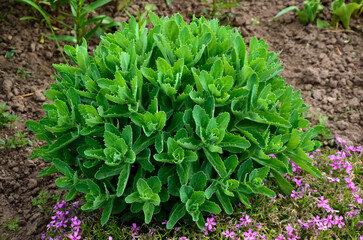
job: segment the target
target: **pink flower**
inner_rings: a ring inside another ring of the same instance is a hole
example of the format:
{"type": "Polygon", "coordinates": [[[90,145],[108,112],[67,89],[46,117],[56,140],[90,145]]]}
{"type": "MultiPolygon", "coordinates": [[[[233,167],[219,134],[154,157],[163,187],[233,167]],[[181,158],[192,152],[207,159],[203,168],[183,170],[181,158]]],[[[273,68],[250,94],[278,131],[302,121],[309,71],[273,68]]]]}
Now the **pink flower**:
{"type": "Polygon", "coordinates": [[[298,187],[302,186],[302,180],[299,180],[295,178],[292,180],[298,185],[296,186],[300,186],[298,187]]]}
{"type": "Polygon", "coordinates": [[[259,238],[262,239],[267,239],[265,234],[259,234],[259,238]]]}
{"type": "Polygon", "coordinates": [[[258,234],[255,230],[254,233],[250,227],[248,231],[249,232],[243,232],[244,236],[247,236],[243,239],[248,240],[255,240],[256,238],[255,236],[258,234]]]}
{"type": "Polygon", "coordinates": [[[211,218],[207,218],[207,222],[205,223],[205,227],[206,226],[208,231],[211,231],[215,229],[215,228],[214,226],[218,223],[216,223],[214,218],[213,217],[211,218]]]}
{"type": "Polygon", "coordinates": [[[231,237],[229,238],[234,239],[235,235],[235,234],[232,230],[230,233],[228,229],[224,231],[223,230],[222,234],[225,235],[226,238],[231,237]]]}
{"type": "MultiPolygon", "coordinates": [[[[341,167],[340,163],[334,160],[335,161],[331,164],[328,164],[333,167],[333,170],[336,170],[341,168],[341,167]]],[[[331,155],[334,156],[335,158],[335,155],[331,155]]],[[[329,156],[328,157],[329,159],[329,156]]]]}
{"type": "Polygon", "coordinates": [[[355,202],[359,204],[362,204],[363,203],[363,199],[358,196],[360,195],[356,194],[353,193],[353,195],[356,199],[356,201],[355,202]]]}
{"type": "Polygon", "coordinates": [[[113,240],[112,236],[109,236],[108,240],[113,240]]]}
{"type": "Polygon", "coordinates": [[[293,233],[291,232],[297,229],[293,228],[289,223],[287,227],[284,228],[286,229],[288,233],[293,233]]]}
{"type": "Polygon", "coordinates": [[[190,240],[188,238],[184,237],[180,237],[180,239],[178,240],[190,240]]]}
{"type": "Polygon", "coordinates": [[[319,215],[317,215],[317,216],[312,218],[312,220],[308,220],[308,222],[309,222],[316,225],[322,221],[322,218],[321,220],[319,215]]]}
{"type": "Polygon", "coordinates": [[[335,137],[335,138],[337,141],[337,142],[341,144],[346,143],[346,140],[343,139],[339,137],[335,137]]]}
{"type": "Polygon", "coordinates": [[[81,238],[80,234],[78,237],[78,233],[80,232],[76,231],[72,233],[74,234],[73,235],[71,234],[67,236],[72,240],[76,240],[81,239],[81,238]]]}
{"type": "Polygon", "coordinates": [[[283,235],[282,234],[278,234],[280,235],[274,240],[284,240],[285,239],[283,235]]]}
{"type": "Polygon", "coordinates": [[[318,200],[318,207],[323,207],[324,208],[327,204],[329,201],[327,198],[325,201],[324,196],[321,196],[320,200],[318,200]]]}
{"type": "Polygon", "coordinates": [[[242,221],[241,225],[247,226],[248,224],[253,222],[253,221],[248,214],[247,216],[246,214],[245,218],[240,218],[240,221],[242,221]]]}
{"type": "Polygon", "coordinates": [[[332,182],[340,182],[340,179],[339,178],[327,177],[328,180],[332,182]]]}
{"type": "Polygon", "coordinates": [[[317,222],[318,230],[320,230],[324,231],[328,229],[326,225],[325,225],[321,222],[319,222],[318,224],[317,222]]]}
{"type": "Polygon", "coordinates": [[[332,226],[333,223],[334,225],[334,221],[332,221],[333,217],[333,215],[329,215],[328,217],[324,219],[324,224],[329,228],[333,227],[332,226]]]}
{"type": "Polygon", "coordinates": [[[295,201],[296,200],[300,197],[301,198],[301,196],[299,196],[299,194],[294,190],[292,190],[291,198],[292,197],[294,197],[295,201]]]}
{"type": "Polygon", "coordinates": [[[299,218],[298,221],[303,227],[303,228],[308,229],[309,228],[309,224],[302,222],[299,218]]]}
{"type": "Polygon", "coordinates": [[[345,224],[343,221],[342,223],[343,217],[341,216],[338,217],[336,214],[334,217],[335,219],[334,224],[339,226],[338,227],[338,228],[342,228],[345,224]]]}
{"type": "Polygon", "coordinates": [[[269,154],[268,156],[274,158],[275,158],[277,157],[273,154],[269,154]]]}
{"type": "Polygon", "coordinates": [[[356,191],[356,187],[354,183],[354,181],[353,183],[349,177],[347,177],[343,179],[347,182],[348,185],[346,186],[348,189],[351,188],[353,192],[356,191]]]}

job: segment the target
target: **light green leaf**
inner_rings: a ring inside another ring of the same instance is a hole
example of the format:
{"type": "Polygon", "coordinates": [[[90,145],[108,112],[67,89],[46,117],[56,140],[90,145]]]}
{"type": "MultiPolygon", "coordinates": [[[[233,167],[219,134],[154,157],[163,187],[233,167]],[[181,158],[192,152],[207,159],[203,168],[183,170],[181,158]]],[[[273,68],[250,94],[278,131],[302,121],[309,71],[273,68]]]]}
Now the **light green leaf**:
{"type": "Polygon", "coordinates": [[[223,162],[221,158],[218,153],[210,152],[208,149],[204,148],[203,149],[203,150],[208,160],[221,178],[225,177],[227,174],[227,172],[223,162]]]}
{"type": "Polygon", "coordinates": [[[175,204],[171,213],[168,221],[166,226],[168,230],[169,229],[172,229],[175,225],[186,213],[187,212],[184,204],[182,203],[178,203],[180,204],[175,204]]]}
{"type": "Polygon", "coordinates": [[[116,198],[113,198],[109,200],[104,209],[102,213],[101,220],[101,225],[105,225],[108,221],[111,215],[112,209],[113,209],[114,199],[116,198]]]}

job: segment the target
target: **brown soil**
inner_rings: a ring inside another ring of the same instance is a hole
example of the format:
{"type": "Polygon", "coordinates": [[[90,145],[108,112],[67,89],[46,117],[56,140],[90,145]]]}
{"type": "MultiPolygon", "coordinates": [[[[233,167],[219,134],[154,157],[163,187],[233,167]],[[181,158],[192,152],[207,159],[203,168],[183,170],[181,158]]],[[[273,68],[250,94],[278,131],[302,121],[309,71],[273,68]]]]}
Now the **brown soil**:
{"type": "MultiPolygon", "coordinates": [[[[282,74],[290,85],[301,91],[306,103],[312,106],[310,110],[313,123],[323,116],[329,117],[326,124],[332,132],[333,136],[340,136],[356,144],[363,144],[363,17],[353,20],[350,26],[362,26],[351,31],[319,29],[314,25],[302,26],[294,13],[285,14],[278,22],[271,21],[274,15],[287,6],[296,5],[301,6],[301,1],[275,1],[245,0],[245,7],[232,9],[232,13],[238,15],[230,20],[233,26],[238,27],[247,41],[253,36],[264,39],[273,51],[282,51],[280,58],[286,68],[282,74]]],[[[47,29],[32,21],[20,21],[18,18],[32,14],[28,7],[15,2],[1,0],[0,5],[0,13],[3,18],[0,25],[0,103],[6,102],[9,109],[25,120],[37,120],[44,115],[41,105],[47,102],[41,90],[47,90],[54,81],[50,76],[56,73],[51,64],[62,62],[61,54],[57,49],[55,42],[45,39],[44,45],[39,42],[42,33],[48,33],[47,29]],[[3,56],[14,48],[14,56],[9,60],[3,56]],[[20,69],[32,72],[28,77],[16,72],[20,69]],[[21,97],[26,94],[32,94],[31,96],[21,97]]],[[[38,208],[32,205],[31,200],[43,189],[51,193],[57,192],[53,177],[37,178],[36,174],[48,164],[39,159],[29,160],[33,147],[25,147],[17,150],[0,150],[0,225],[7,220],[18,218],[21,230],[14,234],[0,228],[0,237],[7,239],[39,239],[49,220],[38,208]]],[[[144,1],[134,0],[128,12],[135,15],[137,10],[143,11],[145,4],[152,2],[157,6],[157,15],[170,15],[179,12],[189,21],[194,13],[199,16],[204,6],[197,0],[184,1],[178,0],[168,7],[163,0],[144,1]]],[[[26,131],[24,122],[15,124],[12,129],[4,128],[0,130],[0,138],[9,137],[17,131],[26,131]]],[[[330,1],[322,0],[326,8],[320,16],[324,19],[330,19],[329,11],[330,1]]],[[[127,20],[126,15],[114,16],[118,21],[127,20]]],[[[93,49],[99,40],[93,38],[89,44],[93,49]]],[[[112,6],[107,6],[101,11],[112,12],[112,6]]],[[[40,145],[30,133],[36,147],[40,145]]]]}

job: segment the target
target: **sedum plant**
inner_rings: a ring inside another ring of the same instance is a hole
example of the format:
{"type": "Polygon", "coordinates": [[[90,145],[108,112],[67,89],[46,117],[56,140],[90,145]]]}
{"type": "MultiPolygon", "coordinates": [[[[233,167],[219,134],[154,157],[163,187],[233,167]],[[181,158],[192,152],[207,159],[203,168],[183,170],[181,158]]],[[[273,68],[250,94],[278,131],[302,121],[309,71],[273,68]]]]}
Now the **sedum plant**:
{"type": "Polygon", "coordinates": [[[69,190],[66,201],[70,200],[80,193],[85,194],[86,203],[81,208],[87,212],[103,208],[101,223],[105,225],[111,214],[122,214],[124,220],[140,218],[148,223],[154,218],[160,221],[168,221],[167,228],[172,228],[178,221],[195,222],[200,229],[205,229],[204,215],[217,214],[222,211],[231,214],[236,203],[241,202],[249,207],[251,197],[258,193],[273,197],[276,193],[264,185],[264,179],[273,179],[284,194],[290,193],[293,188],[282,176],[293,172],[289,159],[306,171],[318,177],[321,173],[311,164],[312,160],[305,154],[320,147],[319,141],[312,140],[321,130],[320,126],[309,128],[310,123],[302,117],[308,108],[300,97],[300,92],[294,92],[278,74],[284,69],[279,62],[277,53],[269,52],[265,41],[252,38],[247,46],[238,31],[227,26],[218,26],[218,20],[195,19],[188,25],[179,14],[162,19],[150,12],[153,28],[148,30],[144,24],[140,27],[132,17],[129,24],[123,22],[121,31],[103,36],[100,44],[91,57],[88,53],[86,41],[75,48],[66,45],[65,50],[75,65],[61,64],[54,65],[58,72],[57,81],[46,93],[46,97],[55,103],[42,105],[47,115],[38,122],[28,120],[27,127],[36,133],[38,139],[46,141],[46,145],[34,150],[32,157],[39,157],[53,164],[40,172],[39,177],[59,172],[63,175],[55,181],[60,189],[69,190]]]}

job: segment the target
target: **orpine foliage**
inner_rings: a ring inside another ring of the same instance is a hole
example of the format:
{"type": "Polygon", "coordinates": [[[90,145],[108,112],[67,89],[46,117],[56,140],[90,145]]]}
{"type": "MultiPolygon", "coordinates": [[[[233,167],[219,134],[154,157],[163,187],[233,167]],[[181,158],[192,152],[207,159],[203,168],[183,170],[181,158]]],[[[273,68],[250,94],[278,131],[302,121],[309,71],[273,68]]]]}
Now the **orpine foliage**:
{"type": "Polygon", "coordinates": [[[88,211],[104,208],[101,221],[104,225],[112,214],[122,213],[125,219],[136,218],[138,212],[143,212],[145,222],[149,223],[154,215],[159,220],[168,220],[167,228],[171,228],[182,218],[188,222],[195,221],[201,230],[205,228],[204,215],[224,211],[231,215],[235,203],[240,201],[249,207],[249,199],[255,194],[263,194],[273,198],[276,194],[262,184],[265,178],[272,177],[284,193],[289,193],[293,187],[280,175],[293,173],[288,158],[314,176],[320,176],[320,172],[311,164],[311,159],[304,153],[313,151],[320,146],[319,142],[310,140],[319,133],[321,127],[314,127],[304,131],[310,124],[302,115],[308,108],[291,86],[287,87],[284,79],[278,74],[284,69],[278,61],[278,54],[267,50],[267,44],[262,40],[251,38],[248,49],[238,31],[227,26],[219,26],[217,20],[195,19],[188,25],[179,14],[161,19],[151,12],[150,18],[154,27],[148,31],[144,24],[140,29],[134,18],[122,25],[122,31],[105,35],[92,57],[88,54],[86,42],[75,48],[68,46],[64,49],[77,67],[63,64],[54,65],[58,72],[57,82],[46,93],[47,98],[55,103],[42,106],[48,115],[38,122],[28,120],[27,127],[36,133],[38,138],[47,141],[46,145],[34,151],[33,157],[40,157],[54,164],[41,172],[40,177],[58,172],[65,176],[57,179],[56,184],[61,189],[70,190],[66,200],[70,200],[80,192],[86,194],[86,203],[81,209],[88,211]]]}

